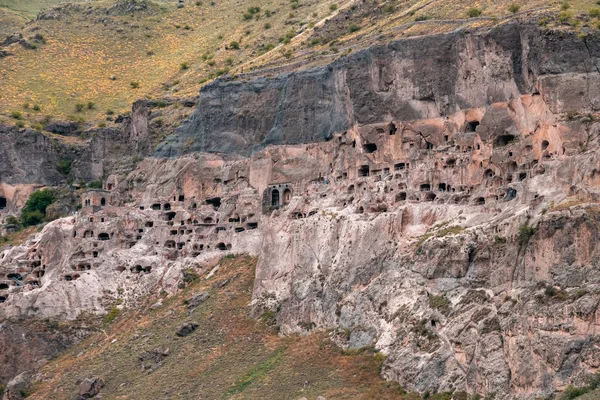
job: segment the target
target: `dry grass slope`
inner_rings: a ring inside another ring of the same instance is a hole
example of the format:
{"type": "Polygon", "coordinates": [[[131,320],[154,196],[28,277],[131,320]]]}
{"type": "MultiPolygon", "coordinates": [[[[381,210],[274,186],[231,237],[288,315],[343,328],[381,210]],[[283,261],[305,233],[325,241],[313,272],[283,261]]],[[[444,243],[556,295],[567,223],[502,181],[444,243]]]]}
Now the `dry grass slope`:
{"type": "MultiPolygon", "coordinates": [[[[75,397],[78,379],[100,375],[107,382],[102,394],[105,399],[179,398],[198,399],[293,399],[305,396],[311,400],[322,394],[327,398],[345,399],[402,398],[396,384],[383,381],[378,375],[380,357],[371,351],[344,354],[322,333],[301,337],[279,337],[273,328],[247,316],[254,276],[255,260],[247,256],[233,259],[222,259],[220,273],[207,281],[203,276],[191,283],[177,295],[164,301],[163,307],[153,311],[147,306],[121,313],[103,332],[94,335],[42,368],[43,382],[35,385],[30,399],[69,399],[75,397]],[[150,373],[141,371],[138,355],[159,346],[168,347],[170,351],[162,367],[150,373]],[[211,298],[189,313],[184,301],[200,290],[208,290],[211,298]],[[186,320],[198,321],[200,327],[186,338],[175,337],[176,327],[186,320]],[[219,286],[228,279],[232,279],[224,287],[219,286]]],[[[149,299],[149,305],[157,299],[149,299]]]]}
{"type": "Polygon", "coordinates": [[[296,32],[327,10],[327,3],[316,0],[302,0],[299,5],[285,0],[248,1],[242,3],[235,0],[187,1],[184,8],[177,8],[175,3],[154,3],[150,11],[124,15],[106,15],[103,11],[112,5],[114,1],[97,1],[73,7],[64,7],[59,20],[37,20],[28,25],[22,32],[25,39],[35,45],[36,49],[28,49],[16,43],[7,48],[13,55],[0,60],[0,110],[0,122],[17,123],[10,117],[13,111],[21,112],[26,125],[41,124],[47,114],[61,118],[82,118],[87,121],[105,121],[106,111],[125,112],[129,110],[133,101],[143,97],[186,96],[196,95],[202,83],[221,75],[272,48],[286,32],[296,32]],[[249,6],[260,8],[247,18],[249,6]],[[81,111],[76,110],[78,103],[85,105],[81,111]],[[93,108],[87,108],[88,101],[94,103],[93,108]],[[36,104],[40,110],[31,109],[36,104]]]}

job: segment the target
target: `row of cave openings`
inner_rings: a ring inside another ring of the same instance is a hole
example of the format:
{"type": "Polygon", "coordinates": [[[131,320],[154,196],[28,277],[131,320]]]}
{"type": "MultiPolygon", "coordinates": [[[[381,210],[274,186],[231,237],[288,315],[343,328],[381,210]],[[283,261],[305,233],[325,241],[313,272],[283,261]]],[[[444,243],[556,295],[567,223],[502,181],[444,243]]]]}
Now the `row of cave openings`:
{"type": "MultiPolygon", "coordinates": [[[[107,241],[112,239],[114,235],[114,233],[110,233],[102,232],[97,235],[97,240],[103,241],[107,241]]],[[[83,234],[83,238],[88,239],[92,239],[96,236],[94,236],[94,231],[90,230],[86,230],[83,234]]],[[[77,231],[73,231],[73,237],[77,237],[77,231]]]]}
{"type": "MultiPolygon", "coordinates": [[[[370,170],[370,165],[361,165],[358,170],[358,177],[366,177],[379,174],[383,172],[383,176],[389,175],[391,169],[388,167],[381,169],[370,170]]],[[[408,170],[410,167],[410,163],[406,162],[400,162],[402,163],[397,163],[393,165],[393,170],[396,172],[404,170],[408,170]]]]}
{"type": "MultiPolygon", "coordinates": [[[[167,202],[162,204],[160,203],[153,203],[149,208],[156,211],[164,210],[162,211],[171,211],[172,207],[171,203],[167,202]]],[[[205,204],[212,206],[216,212],[220,208],[221,204],[221,197],[215,197],[213,198],[209,198],[205,200],[205,204]]],[[[182,195],[174,196],[174,201],[184,202],[186,196],[182,195]]],[[[195,202],[191,204],[191,209],[197,209],[199,205],[195,202]]],[[[140,204],[139,209],[141,210],[145,210],[145,206],[141,205],[140,204]]]]}
{"type": "MultiPolygon", "coordinates": [[[[137,265],[130,267],[129,270],[132,273],[137,274],[142,273],[147,274],[151,273],[152,267],[153,266],[142,266],[141,264],[137,264],[137,265]]],[[[118,272],[123,272],[127,270],[127,268],[123,266],[119,266],[117,269],[118,272]]]]}
{"type": "MultiPolygon", "coordinates": [[[[383,127],[376,127],[376,133],[381,134],[387,133],[389,135],[395,135],[398,131],[397,127],[394,123],[390,123],[383,127]]],[[[468,121],[465,123],[464,132],[476,132],[476,128],[480,125],[479,121],[474,120],[472,121],[468,121]]],[[[377,145],[374,143],[363,143],[363,152],[368,154],[377,151],[377,145]]],[[[424,139],[425,145],[425,149],[430,150],[434,148],[434,144],[424,139]]],[[[451,141],[449,135],[444,135],[444,141],[447,143],[451,141]]],[[[355,147],[356,145],[355,141],[353,141],[351,146],[355,147]]],[[[410,147],[413,147],[414,143],[410,143],[410,147]]],[[[341,141],[341,137],[338,139],[341,141]]]]}
{"type": "MultiPolygon", "coordinates": [[[[173,240],[168,240],[164,242],[164,247],[168,249],[173,249],[182,250],[185,246],[186,242],[176,242],[173,240]]],[[[226,251],[231,250],[232,246],[230,243],[219,242],[214,248],[221,251],[226,251]]],[[[204,244],[194,244],[192,248],[195,252],[206,250],[210,250],[210,245],[204,246],[204,244]]]]}

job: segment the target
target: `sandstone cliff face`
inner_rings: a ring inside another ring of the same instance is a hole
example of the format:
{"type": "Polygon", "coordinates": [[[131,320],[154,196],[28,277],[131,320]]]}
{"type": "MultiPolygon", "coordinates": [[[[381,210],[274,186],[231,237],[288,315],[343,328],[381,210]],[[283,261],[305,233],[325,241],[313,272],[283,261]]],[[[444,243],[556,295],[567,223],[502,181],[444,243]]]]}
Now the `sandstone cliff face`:
{"type": "MultiPolygon", "coordinates": [[[[183,128],[159,147],[156,154],[173,156],[196,150],[240,153],[227,155],[197,153],[175,158],[145,158],[132,173],[115,168],[104,189],[86,192],[79,215],[52,222],[26,244],[0,252],[0,317],[49,316],[72,319],[84,311],[102,312],[120,299],[128,307],[155,290],[176,291],[184,269],[211,272],[223,255],[246,253],[259,256],[252,306],[255,314],[275,310],[282,334],[333,328],[340,346],[355,348],[373,345],[388,356],[381,373],[411,390],[434,391],[461,389],[480,394],[496,393],[498,399],[532,399],[550,394],[600,368],[598,329],[600,282],[598,276],[599,198],[600,194],[597,110],[600,93],[596,36],[580,39],[573,35],[539,31],[536,26],[511,24],[483,32],[460,32],[429,38],[417,38],[361,51],[326,68],[244,83],[217,81],[201,92],[199,109],[183,128]]],[[[148,132],[142,106],[132,120],[137,132],[148,132]]]]}
{"type": "Polygon", "coordinates": [[[508,23],[489,31],[456,31],[449,34],[408,39],[362,50],[325,67],[246,82],[241,77],[236,80],[218,80],[203,88],[197,112],[176,133],[165,140],[155,151],[155,156],[172,157],[193,151],[249,153],[268,145],[293,144],[327,140],[336,132],[344,131],[355,125],[396,120],[413,120],[448,116],[460,110],[485,107],[498,102],[506,102],[523,94],[542,93],[553,112],[578,111],[598,108],[597,87],[597,68],[600,51],[598,37],[593,34],[582,40],[575,33],[542,32],[536,25],[508,23]]]}

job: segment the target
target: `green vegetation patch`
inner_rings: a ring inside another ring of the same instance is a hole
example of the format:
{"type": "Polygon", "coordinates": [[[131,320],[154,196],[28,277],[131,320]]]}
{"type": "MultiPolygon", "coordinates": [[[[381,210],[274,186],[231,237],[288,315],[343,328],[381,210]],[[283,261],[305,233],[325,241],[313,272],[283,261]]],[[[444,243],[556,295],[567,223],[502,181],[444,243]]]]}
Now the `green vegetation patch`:
{"type": "Polygon", "coordinates": [[[245,376],[235,383],[235,385],[230,389],[228,393],[231,394],[240,393],[249,386],[254,383],[264,380],[271,370],[273,370],[281,360],[283,356],[284,349],[279,349],[265,361],[249,371],[245,376]]]}

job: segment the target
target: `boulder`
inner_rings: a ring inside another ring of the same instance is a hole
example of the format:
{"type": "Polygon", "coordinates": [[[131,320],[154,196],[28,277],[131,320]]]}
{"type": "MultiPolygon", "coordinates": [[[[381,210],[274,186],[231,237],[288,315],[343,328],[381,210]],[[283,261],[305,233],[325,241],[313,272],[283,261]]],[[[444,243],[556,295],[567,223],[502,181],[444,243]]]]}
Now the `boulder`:
{"type": "Polygon", "coordinates": [[[27,372],[24,372],[13,378],[7,385],[2,400],[19,400],[25,397],[25,395],[30,384],[31,375],[27,372]]]}
{"type": "Polygon", "coordinates": [[[187,336],[196,330],[199,325],[198,323],[194,322],[187,322],[183,324],[177,329],[176,335],[180,337],[184,337],[187,336]]]}
{"type": "Polygon", "coordinates": [[[78,399],[87,399],[95,397],[100,391],[104,386],[104,379],[97,377],[93,377],[91,378],[87,378],[83,379],[79,385],[79,395],[78,399]]]}
{"type": "Polygon", "coordinates": [[[193,309],[195,308],[204,302],[210,297],[208,293],[209,292],[204,291],[196,294],[191,298],[188,301],[187,308],[189,309],[193,309]]]}

